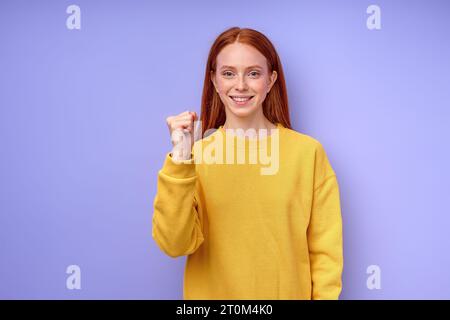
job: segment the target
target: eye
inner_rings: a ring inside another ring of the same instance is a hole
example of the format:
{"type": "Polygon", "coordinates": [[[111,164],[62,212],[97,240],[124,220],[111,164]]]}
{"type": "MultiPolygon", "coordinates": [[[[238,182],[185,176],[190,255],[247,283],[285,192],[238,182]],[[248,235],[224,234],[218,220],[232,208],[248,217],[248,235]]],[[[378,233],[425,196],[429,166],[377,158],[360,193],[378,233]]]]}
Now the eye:
{"type": "Polygon", "coordinates": [[[256,77],[260,75],[261,74],[257,71],[252,71],[251,70],[250,75],[256,77]]]}
{"type": "Polygon", "coordinates": [[[225,76],[225,77],[229,77],[232,76],[233,73],[230,71],[226,71],[221,74],[225,76]]]}

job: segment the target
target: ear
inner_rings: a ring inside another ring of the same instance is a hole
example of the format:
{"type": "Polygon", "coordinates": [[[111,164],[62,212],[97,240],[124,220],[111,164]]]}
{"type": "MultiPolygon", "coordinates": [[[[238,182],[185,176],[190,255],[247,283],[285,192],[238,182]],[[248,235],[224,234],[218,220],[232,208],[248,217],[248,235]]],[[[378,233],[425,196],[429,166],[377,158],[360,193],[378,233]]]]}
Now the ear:
{"type": "Polygon", "coordinates": [[[277,79],[278,74],[277,73],[275,70],[272,73],[271,78],[268,89],[268,93],[269,92],[277,79]]]}
{"type": "Polygon", "coordinates": [[[212,69],[210,72],[211,83],[212,82],[215,88],[216,92],[218,92],[216,84],[215,75],[214,71],[212,69]]]}

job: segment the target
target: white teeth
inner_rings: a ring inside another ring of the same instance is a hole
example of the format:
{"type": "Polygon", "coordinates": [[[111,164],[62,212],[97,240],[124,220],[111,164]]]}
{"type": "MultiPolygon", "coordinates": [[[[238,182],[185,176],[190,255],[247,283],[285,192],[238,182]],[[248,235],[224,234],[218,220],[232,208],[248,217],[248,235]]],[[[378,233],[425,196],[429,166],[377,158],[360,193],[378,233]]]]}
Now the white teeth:
{"type": "Polygon", "coordinates": [[[251,97],[244,97],[246,98],[242,97],[232,97],[233,100],[240,102],[248,101],[251,97]]]}

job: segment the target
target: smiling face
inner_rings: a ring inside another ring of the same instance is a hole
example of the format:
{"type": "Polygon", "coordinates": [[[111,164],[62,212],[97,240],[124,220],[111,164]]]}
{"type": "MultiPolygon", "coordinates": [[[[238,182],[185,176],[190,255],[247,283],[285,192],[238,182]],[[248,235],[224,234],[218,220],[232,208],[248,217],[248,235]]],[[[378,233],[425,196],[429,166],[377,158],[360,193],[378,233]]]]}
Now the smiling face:
{"type": "Polygon", "coordinates": [[[251,46],[237,42],[226,46],[220,51],[216,61],[216,73],[212,72],[211,77],[213,83],[224,105],[227,118],[234,117],[245,118],[247,117],[262,116],[262,103],[275,82],[277,75],[276,70],[269,74],[266,58],[258,50],[251,46]]]}

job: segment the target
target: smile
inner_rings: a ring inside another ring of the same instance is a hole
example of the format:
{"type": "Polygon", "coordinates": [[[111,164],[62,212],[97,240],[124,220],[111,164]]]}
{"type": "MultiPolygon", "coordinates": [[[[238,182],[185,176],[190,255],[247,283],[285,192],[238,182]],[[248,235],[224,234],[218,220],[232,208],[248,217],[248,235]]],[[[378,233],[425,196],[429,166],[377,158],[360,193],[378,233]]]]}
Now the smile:
{"type": "Polygon", "coordinates": [[[254,96],[230,96],[230,97],[236,104],[240,105],[244,105],[248,103],[254,96]]]}

